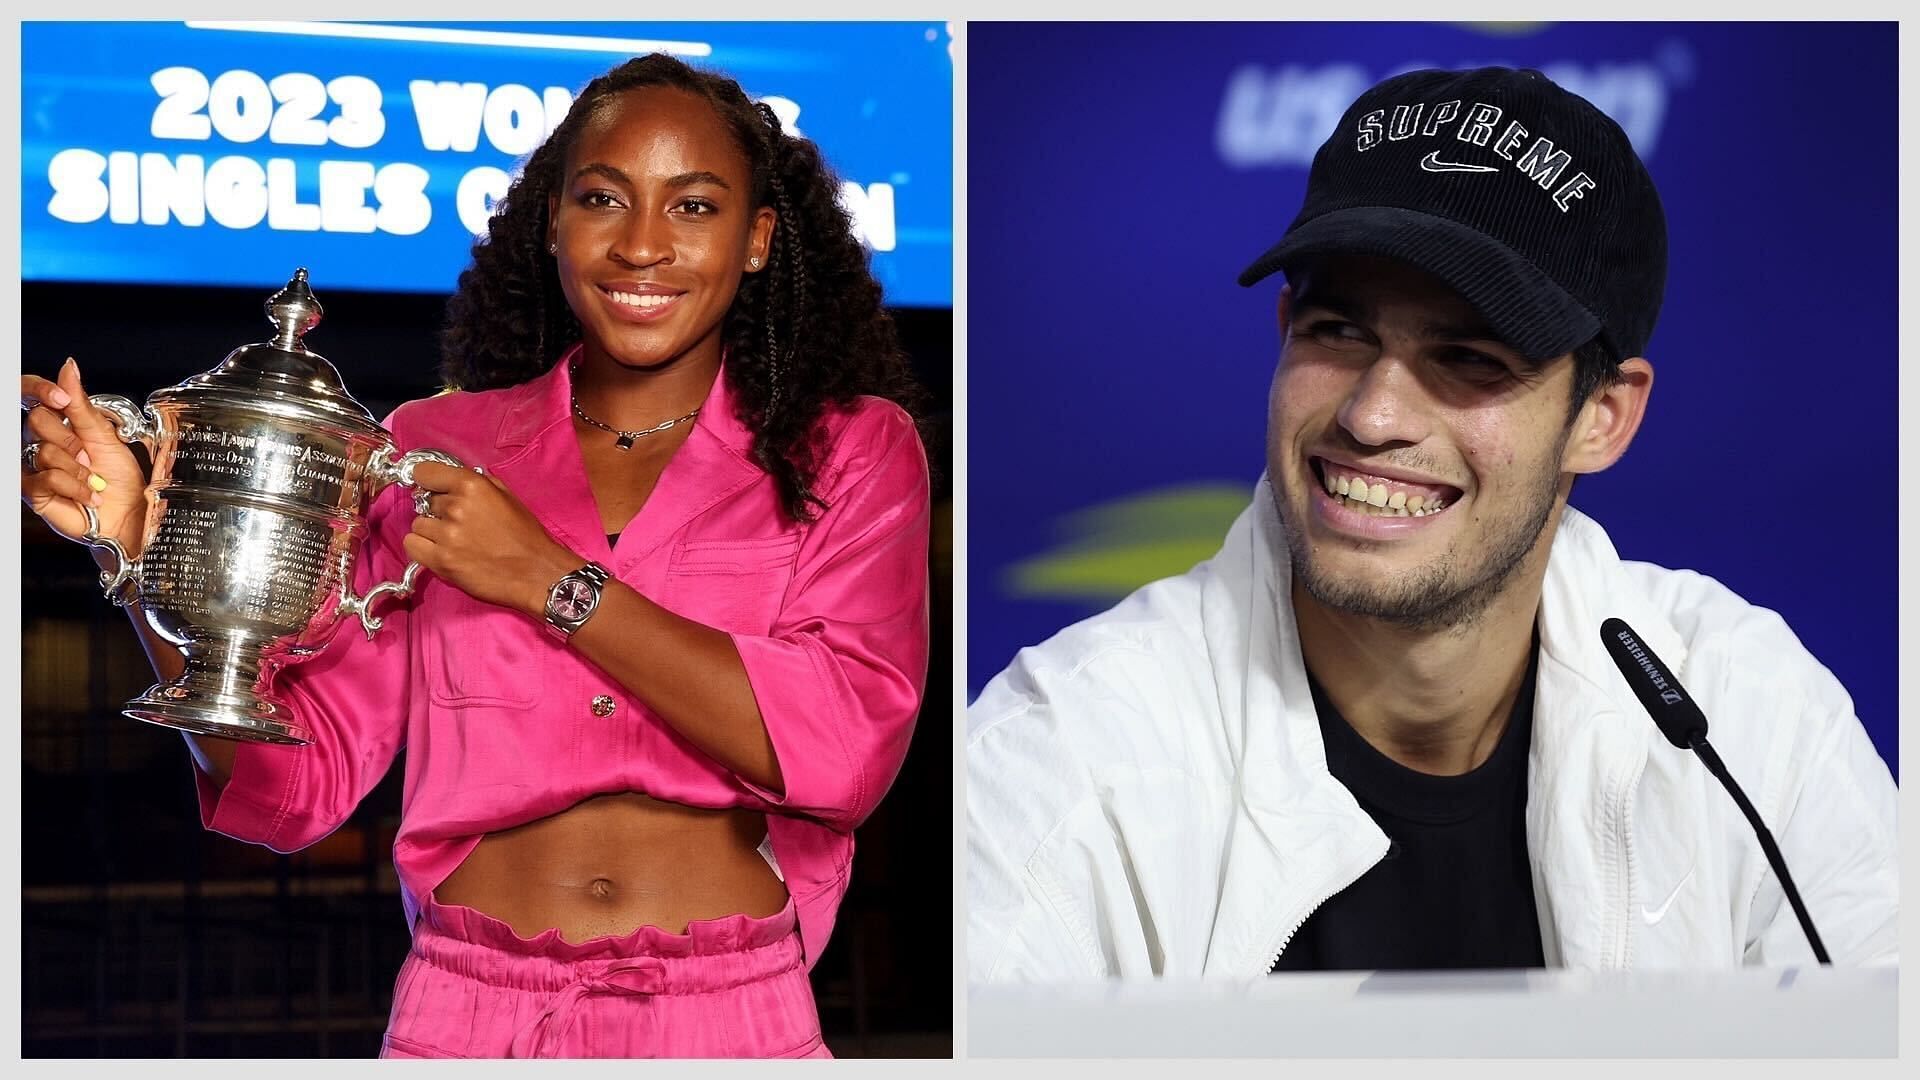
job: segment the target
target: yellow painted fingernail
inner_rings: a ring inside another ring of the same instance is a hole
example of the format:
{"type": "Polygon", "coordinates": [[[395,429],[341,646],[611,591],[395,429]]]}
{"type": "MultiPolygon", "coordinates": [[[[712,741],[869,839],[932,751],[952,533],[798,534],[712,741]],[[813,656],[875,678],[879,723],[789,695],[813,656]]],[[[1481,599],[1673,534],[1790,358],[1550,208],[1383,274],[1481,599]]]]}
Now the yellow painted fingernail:
{"type": "Polygon", "coordinates": [[[90,474],[87,482],[89,487],[96,492],[102,492],[107,489],[108,483],[104,478],[97,474],[90,474]]]}

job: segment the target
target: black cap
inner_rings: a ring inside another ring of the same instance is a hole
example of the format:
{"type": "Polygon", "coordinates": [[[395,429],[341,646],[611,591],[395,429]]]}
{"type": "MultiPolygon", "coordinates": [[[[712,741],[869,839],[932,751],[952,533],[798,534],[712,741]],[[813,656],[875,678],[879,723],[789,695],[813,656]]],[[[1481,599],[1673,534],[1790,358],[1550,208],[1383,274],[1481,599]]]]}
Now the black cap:
{"type": "Polygon", "coordinates": [[[1281,240],[1239,275],[1243,286],[1325,254],[1362,254],[1402,260],[1446,282],[1486,318],[1505,343],[1532,361],[1564,354],[1599,336],[1616,362],[1642,354],[1661,307],[1668,259],[1665,217],[1650,176],[1620,126],[1581,97],[1562,89],[1537,71],[1490,67],[1468,71],[1420,70],[1393,77],[1369,89],[1345,112],[1337,129],[1314,156],[1303,206],[1281,240]]]}

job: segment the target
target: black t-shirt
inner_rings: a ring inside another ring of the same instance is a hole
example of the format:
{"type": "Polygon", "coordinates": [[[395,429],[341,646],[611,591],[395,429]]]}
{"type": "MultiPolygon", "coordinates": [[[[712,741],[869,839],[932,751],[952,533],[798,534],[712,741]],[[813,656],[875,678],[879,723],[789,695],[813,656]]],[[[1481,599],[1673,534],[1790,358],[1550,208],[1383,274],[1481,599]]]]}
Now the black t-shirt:
{"type": "Polygon", "coordinates": [[[1537,641],[1510,719],[1491,757],[1475,770],[1460,776],[1433,776],[1404,767],[1369,745],[1337,712],[1309,672],[1309,680],[1332,775],[1343,783],[1390,839],[1389,853],[1355,882],[1316,909],[1290,939],[1273,970],[1378,970],[1541,967],[1544,962],[1524,828],[1528,753],[1531,737],[1537,641]]]}

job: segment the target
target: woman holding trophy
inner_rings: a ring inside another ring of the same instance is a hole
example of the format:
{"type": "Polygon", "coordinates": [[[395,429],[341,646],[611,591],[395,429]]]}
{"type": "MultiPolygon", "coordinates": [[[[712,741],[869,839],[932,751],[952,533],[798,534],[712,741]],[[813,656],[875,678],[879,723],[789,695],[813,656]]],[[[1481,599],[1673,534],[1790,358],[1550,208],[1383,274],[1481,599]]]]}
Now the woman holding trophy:
{"type": "MultiPolygon", "coordinates": [[[[188,734],[205,826],[285,853],[332,833],[406,749],[403,810],[394,854],[414,943],[396,984],[386,1056],[827,1056],[806,973],[823,948],[849,879],[853,828],[869,814],[902,764],[927,666],[929,479],[914,419],[919,395],[820,153],[729,80],[657,54],[626,63],[590,83],[505,196],[449,304],[441,373],[454,392],[404,404],[385,420],[397,450],[442,450],[466,467],[425,460],[371,500],[353,575],[359,592],[421,564],[411,595],[381,601],[382,633],[342,632],[321,655],[277,672],[273,688],[311,737],[290,747],[188,734]]],[[[59,533],[81,539],[89,524],[139,558],[148,480],[69,362],[54,380],[24,376],[23,499],[59,533]]],[[[162,681],[181,674],[182,654],[148,624],[135,601],[129,608],[162,681]]]]}

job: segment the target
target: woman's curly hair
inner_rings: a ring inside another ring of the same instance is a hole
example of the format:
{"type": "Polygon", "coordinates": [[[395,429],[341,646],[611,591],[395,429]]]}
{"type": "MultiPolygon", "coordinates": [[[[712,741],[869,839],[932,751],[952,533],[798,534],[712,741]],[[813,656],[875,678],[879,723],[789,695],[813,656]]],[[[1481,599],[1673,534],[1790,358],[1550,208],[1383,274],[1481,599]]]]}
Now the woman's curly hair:
{"type": "Polygon", "coordinates": [[[546,242],[549,195],[562,187],[566,156],[578,133],[603,104],[627,90],[661,85],[688,91],[709,101],[751,164],[753,207],[771,206],[778,212],[765,272],[744,275],[724,323],[725,371],[740,420],[753,434],[753,455],[775,481],[788,515],[805,522],[825,503],[812,492],[824,434],[818,422],[829,407],[850,404],[859,394],[889,398],[924,423],[924,392],[914,378],[848,215],[837,202],[838,182],[812,142],[786,134],[770,107],[752,102],[736,82],[658,53],[628,61],[594,80],[578,96],[564,120],[531,156],[490,219],[487,236],[477,241],[448,306],[440,339],[442,379],[452,389],[481,390],[523,383],[544,373],[582,336],[581,326],[566,303],[546,242]]]}

